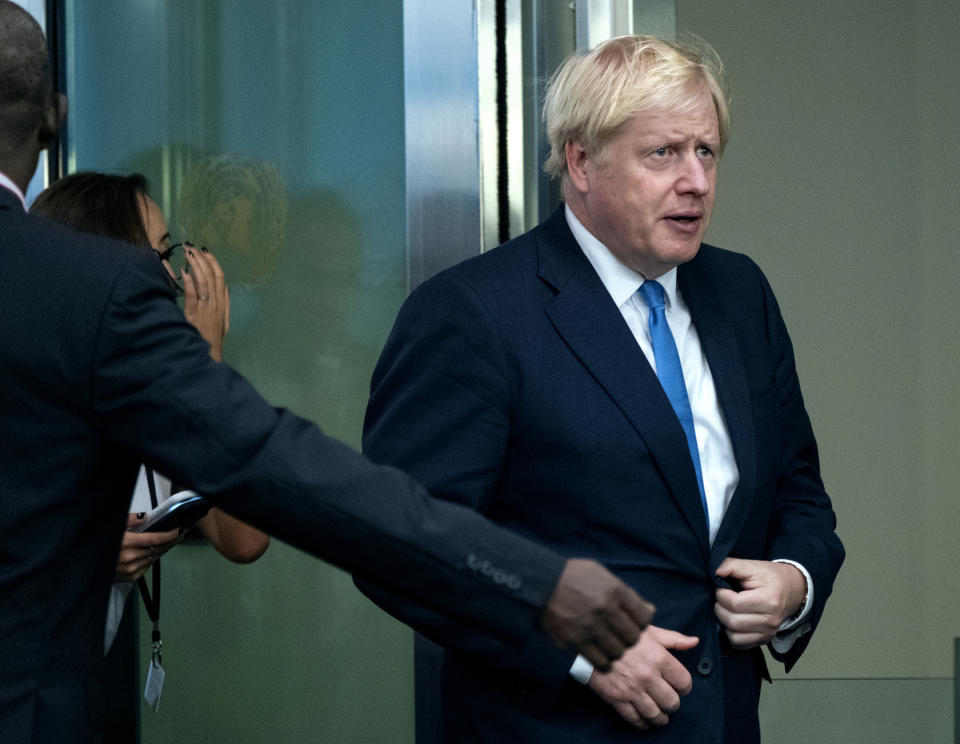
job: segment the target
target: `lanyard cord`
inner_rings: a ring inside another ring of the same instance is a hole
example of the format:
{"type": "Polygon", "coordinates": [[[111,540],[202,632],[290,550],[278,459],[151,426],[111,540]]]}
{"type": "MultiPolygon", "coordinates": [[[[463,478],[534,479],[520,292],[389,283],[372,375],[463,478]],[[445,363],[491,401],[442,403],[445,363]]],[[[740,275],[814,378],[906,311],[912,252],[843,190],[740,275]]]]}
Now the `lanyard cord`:
{"type": "MultiPolygon", "coordinates": [[[[152,597],[147,587],[145,578],[141,576],[137,581],[139,590],[149,617],[153,624],[152,639],[152,658],[158,666],[162,661],[162,643],[159,625],[160,605],[160,561],[159,559],[151,565],[152,585],[152,597]]],[[[152,507],[156,508],[158,504],[153,472],[151,468],[145,466],[145,471],[152,507]]]]}

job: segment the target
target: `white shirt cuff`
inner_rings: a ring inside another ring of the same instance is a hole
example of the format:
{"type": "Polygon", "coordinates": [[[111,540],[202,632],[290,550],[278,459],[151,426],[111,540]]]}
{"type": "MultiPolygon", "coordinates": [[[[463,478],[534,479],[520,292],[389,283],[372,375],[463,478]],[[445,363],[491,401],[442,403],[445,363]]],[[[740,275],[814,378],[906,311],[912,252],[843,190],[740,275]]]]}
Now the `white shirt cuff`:
{"type": "Polygon", "coordinates": [[[571,677],[578,682],[585,685],[588,684],[594,670],[593,665],[581,655],[578,655],[575,660],[571,668],[569,673],[571,677]]]}
{"type": "Polygon", "coordinates": [[[806,584],[807,593],[805,603],[798,614],[786,619],[781,625],[777,633],[770,642],[773,649],[780,653],[786,653],[801,636],[810,631],[811,625],[806,621],[812,611],[814,596],[814,588],[810,574],[800,563],[787,559],[777,559],[772,562],[785,563],[795,566],[803,574],[806,584]]]}

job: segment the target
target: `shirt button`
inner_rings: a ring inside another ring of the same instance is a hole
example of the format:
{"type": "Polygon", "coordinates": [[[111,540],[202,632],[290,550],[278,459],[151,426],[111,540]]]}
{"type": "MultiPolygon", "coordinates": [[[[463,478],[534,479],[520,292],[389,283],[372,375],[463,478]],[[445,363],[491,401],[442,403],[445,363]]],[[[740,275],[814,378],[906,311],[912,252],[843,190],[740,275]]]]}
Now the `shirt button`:
{"type": "Polygon", "coordinates": [[[714,665],[712,659],[708,657],[704,657],[697,663],[697,672],[703,676],[708,676],[712,673],[714,665]]]}

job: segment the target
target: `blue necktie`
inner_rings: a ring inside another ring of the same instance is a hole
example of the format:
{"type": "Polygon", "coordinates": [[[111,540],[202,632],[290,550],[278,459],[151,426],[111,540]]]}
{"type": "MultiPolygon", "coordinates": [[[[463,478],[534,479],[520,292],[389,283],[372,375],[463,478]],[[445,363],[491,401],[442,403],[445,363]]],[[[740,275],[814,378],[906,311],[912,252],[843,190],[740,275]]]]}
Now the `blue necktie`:
{"type": "Polygon", "coordinates": [[[691,408],[685,385],[679,354],[665,315],[664,289],[657,281],[646,281],[640,286],[639,293],[650,310],[649,317],[649,326],[656,363],[658,378],[685,432],[688,447],[695,471],[704,513],[710,519],[705,496],[700,461],[691,408]]]}

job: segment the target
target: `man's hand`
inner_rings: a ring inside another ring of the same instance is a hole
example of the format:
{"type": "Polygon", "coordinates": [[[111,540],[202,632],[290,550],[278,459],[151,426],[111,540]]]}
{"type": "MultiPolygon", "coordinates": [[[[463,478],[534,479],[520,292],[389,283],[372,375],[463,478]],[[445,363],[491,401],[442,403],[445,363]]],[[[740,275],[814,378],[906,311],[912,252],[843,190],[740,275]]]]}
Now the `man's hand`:
{"type": "Polygon", "coordinates": [[[570,559],[566,564],[559,581],[540,618],[541,626],[558,645],[573,647],[599,670],[606,671],[614,660],[620,657],[626,649],[636,643],[642,630],[651,622],[655,608],[594,560],[570,559]]]}
{"type": "Polygon", "coordinates": [[[724,627],[732,645],[737,648],[750,648],[767,642],[774,637],[782,623],[800,610],[806,590],[806,581],[802,573],[792,564],[732,558],[727,557],[718,568],[715,575],[737,580],[742,588],[739,592],[727,589],[718,589],[716,595],[715,614],[724,627]]]}
{"type": "Polygon", "coordinates": [[[622,658],[614,663],[609,673],[594,671],[587,685],[619,713],[626,721],[641,729],[666,725],[669,721],[669,715],[680,707],[680,696],[688,694],[692,688],[691,674],[672,654],[669,649],[687,650],[697,645],[700,639],[650,625],[642,634],[638,643],[626,651],[622,658]]]}

